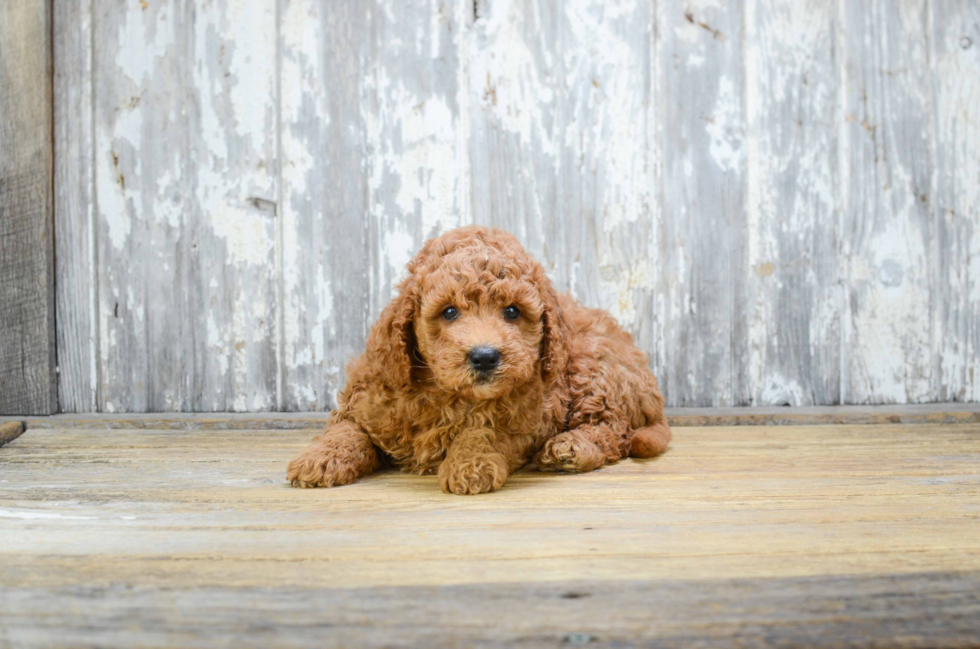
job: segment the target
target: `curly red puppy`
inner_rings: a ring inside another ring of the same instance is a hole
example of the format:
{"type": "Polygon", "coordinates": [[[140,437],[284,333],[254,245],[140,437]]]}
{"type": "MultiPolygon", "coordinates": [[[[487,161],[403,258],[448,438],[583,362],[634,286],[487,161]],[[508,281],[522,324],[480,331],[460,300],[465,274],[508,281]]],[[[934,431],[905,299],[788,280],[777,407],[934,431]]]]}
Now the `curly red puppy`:
{"type": "Polygon", "coordinates": [[[288,465],[288,478],[295,487],[342,486],[379,468],[383,456],[404,470],[422,474],[437,474],[443,491],[459,494],[476,494],[500,489],[509,475],[532,459],[542,471],[588,472],[626,456],[652,457],[665,451],[672,435],[663,413],[663,398],[643,355],[608,313],[579,306],[571,297],[557,295],[540,264],[533,260],[512,235],[499,230],[473,226],[453,230],[429,241],[408,266],[409,274],[370,332],[365,353],[348,364],[347,381],[326,431],[288,465]]]}

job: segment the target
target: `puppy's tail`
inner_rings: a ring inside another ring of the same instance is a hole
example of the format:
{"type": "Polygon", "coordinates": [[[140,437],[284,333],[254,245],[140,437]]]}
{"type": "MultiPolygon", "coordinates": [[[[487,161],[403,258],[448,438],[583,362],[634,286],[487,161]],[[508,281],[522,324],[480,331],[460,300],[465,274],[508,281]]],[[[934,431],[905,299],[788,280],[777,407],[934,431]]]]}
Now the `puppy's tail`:
{"type": "Polygon", "coordinates": [[[640,458],[649,458],[662,454],[667,448],[672,438],[672,432],[665,420],[660,423],[635,429],[632,433],[629,456],[640,458]]]}

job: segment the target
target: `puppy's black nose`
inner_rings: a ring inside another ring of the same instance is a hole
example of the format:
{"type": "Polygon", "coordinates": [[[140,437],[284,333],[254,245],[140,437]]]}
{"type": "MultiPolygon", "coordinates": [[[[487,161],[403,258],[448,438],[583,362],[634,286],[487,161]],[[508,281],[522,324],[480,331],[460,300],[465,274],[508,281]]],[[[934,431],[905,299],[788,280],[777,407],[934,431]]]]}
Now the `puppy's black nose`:
{"type": "Polygon", "coordinates": [[[474,369],[480,372],[488,372],[493,370],[500,364],[501,355],[498,350],[488,346],[481,346],[473,349],[469,352],[468,357],[470,363],[474,369]]]}

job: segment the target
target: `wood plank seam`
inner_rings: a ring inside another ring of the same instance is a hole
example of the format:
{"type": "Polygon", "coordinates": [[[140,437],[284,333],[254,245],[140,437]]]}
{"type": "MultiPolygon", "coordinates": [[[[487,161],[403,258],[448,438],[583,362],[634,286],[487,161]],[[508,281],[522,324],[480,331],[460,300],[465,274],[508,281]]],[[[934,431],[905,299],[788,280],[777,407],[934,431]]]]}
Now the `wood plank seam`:
{"type": "MultiPolygon", "coordinates": [[[[668,419],[673,427],[710,426],[874,425],[879,424],[956,424],[980,422],[980,404],[949,403],[912,406],[884,406],[880,407],[850,406],[791,408],[665,408],[668,419]]],[[[330,412],[307,412],[302,413],[196,413],[72,414],[27,418],[23,422],[26,429],[79,428],[192,430],[279,430],[318,429],[326,426],[330,412]]],[[[0,422],[14,420],[0,417],[0,422]]]]}

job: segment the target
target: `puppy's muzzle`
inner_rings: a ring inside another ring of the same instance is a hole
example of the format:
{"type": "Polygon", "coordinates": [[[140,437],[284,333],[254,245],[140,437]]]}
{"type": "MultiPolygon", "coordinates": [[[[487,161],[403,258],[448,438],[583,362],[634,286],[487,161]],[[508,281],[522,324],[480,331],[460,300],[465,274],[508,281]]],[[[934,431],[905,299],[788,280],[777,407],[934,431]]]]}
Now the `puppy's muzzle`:
{"type": "Polygon", "coordinates": [[[484,345],[473,348],[468,354],[468,360],[472,368],[481,375],[487,376],[495,371],[499,365],[501,360],[501,355],[500,351],[492,347],[484,345]]]}

